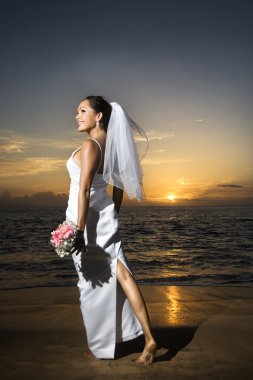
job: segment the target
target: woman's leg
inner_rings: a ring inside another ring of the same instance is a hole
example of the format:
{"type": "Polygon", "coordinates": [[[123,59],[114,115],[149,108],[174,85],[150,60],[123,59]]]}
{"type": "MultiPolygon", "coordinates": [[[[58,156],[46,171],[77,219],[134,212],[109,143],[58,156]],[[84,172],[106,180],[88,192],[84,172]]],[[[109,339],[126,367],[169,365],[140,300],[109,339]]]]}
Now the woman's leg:
{"type": "Polygon", "coordinates": [[[156,343],[151,331],[151,325],[146,305],[140,290],[135,280],[129,271],[125,267],[119,259],[118,261],[117,278],[124,292],[128,299],[131,306],[143,329],[144,334],[145,338],[145,350],[151,352],[156,349],[156,343]]]}

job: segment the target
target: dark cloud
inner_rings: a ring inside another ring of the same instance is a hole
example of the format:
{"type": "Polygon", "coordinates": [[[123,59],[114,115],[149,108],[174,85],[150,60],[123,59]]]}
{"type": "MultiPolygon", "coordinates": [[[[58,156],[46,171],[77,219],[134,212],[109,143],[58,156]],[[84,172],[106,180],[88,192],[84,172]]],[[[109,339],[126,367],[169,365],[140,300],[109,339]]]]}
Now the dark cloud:
{"type": "Polygon", "coordinates": [[[243,186],[242,185],[230,184],[221,184],[217,186],[219,187],[234,188],[243,188],[243,186]]]}
{"type": "Polygon", "coordinates": [[[0,207],[3,208],[31,207],[66,207],[67,205],[68,195],[64,193],[60,194],[55,194],[51,191],[34,193],[30,196],[26,195],[19,197],[12,196],[9,191],[4,191],[0,197],[0,207]]]}

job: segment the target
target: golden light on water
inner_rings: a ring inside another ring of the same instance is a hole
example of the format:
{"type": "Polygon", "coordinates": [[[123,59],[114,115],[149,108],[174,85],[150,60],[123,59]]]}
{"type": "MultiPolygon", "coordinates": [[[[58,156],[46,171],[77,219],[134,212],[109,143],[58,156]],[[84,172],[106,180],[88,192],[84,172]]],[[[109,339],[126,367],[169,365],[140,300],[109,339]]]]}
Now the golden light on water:
{"type": "Polygon", "coordinates": [[[170,323],[168,324],[178,324],[180,317],[181,308],[180,301],[180,294],[179,289],[175,286],[170,286],[167,293],[166,294],[168,302],[166,306],[167,316],[166,320],[170,323]]]}

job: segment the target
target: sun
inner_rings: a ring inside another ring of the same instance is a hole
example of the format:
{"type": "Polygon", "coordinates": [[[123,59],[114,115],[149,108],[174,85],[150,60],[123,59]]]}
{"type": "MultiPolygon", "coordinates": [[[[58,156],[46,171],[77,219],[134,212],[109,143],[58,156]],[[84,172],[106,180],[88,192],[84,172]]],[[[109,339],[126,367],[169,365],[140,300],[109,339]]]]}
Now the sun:
{"type": "Polygon", "coordinates": [[[172,194],[168,195],[167,197],[170,201],[174,201],[176,198],[176,196],[172,194]]]}

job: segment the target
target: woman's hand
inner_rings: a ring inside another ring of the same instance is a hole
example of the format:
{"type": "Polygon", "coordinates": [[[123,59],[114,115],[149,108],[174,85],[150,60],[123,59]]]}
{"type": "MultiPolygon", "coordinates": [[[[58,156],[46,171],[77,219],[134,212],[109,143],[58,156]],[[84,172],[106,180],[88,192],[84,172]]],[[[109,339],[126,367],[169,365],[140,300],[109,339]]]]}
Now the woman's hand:
{"type": "Polygon", "coordinates": [[[84,231],[78,230],[77,229],[76,233],[72,247],[70,251],[71,255],[72,254],[76,251],[77,251],[76,254],[77,255],[80,253],[85,253],[86,251],[86,247],[84,237],[84,231]]]}

